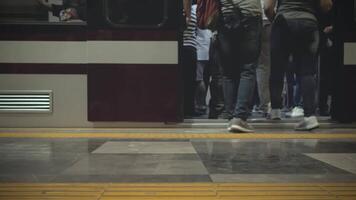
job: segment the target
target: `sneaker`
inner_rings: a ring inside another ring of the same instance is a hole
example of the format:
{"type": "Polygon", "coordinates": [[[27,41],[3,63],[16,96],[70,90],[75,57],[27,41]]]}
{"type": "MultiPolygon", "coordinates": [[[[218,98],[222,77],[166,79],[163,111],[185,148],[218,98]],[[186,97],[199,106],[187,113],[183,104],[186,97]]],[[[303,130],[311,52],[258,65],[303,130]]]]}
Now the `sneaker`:
{"type": "Polygon", "coordinates": [[[268,119],[275,120],[280,120],[282,119],[281,114],[281,109],[272,109],[269,115],[268,119]]]}
{"type": "Polygon", "coordinates": [[[303,117],[304,116],[304,112],[303,108],[299,107],[294,107],[292,111],[287,113],[286,112],[286,117],[295,118],[299,117],[303,117]]]}
{"type": "Polygon", "coordinates": [[[315,129],[319,127],[319,124],[317,118],[315,116],[311,116],[309,117],[304,117],[302,121],[298,123],[296,127],[295,128],[296,131],[309,131],[315,129]]]}
{"type": "Polygon", "coordinates": [[[228,131],[233,132],[245,133],[249,133],[253,132],[253,128],[245,121],[239,118],[234,118],[230,120],[228,127],[228,131]]]}

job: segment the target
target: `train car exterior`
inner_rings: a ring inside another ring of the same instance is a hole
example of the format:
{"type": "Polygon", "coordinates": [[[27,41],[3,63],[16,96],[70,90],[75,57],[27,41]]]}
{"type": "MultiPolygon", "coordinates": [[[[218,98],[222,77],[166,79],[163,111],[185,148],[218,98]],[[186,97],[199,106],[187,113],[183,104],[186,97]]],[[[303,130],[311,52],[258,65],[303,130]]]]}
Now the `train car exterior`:
{"type": "MultiPolygon", "coordinates": [[[[2,0],[0,6],[0,127],[96,127],[139,126],[161,126],[166,122],[179,122],[183,121],[180,57],[182,18],[182,2],[169,0],[97,0],[75,1],[78,7],[84,3],[85,10],[78,8],[72,19],[66,15],[66,4],[70,4],[70,0],[50,0],[47,4],[62,6],[62,12],[57,13],[54,6],[38,5],[38,0],[2,0]]],[[[356,91],[353,82],[356,72],[356,0],[337,1],[337,35],[339,66],[335,73],[335,86],[339,92],[335,95],[334,118],[340,121],[356,121],[355,96],[344,90],[356,91]]]]}
{"type": "MultiPolygon", "coordinates": [[[[180,105],[179,52],[179,33],[181,9],[181,3],[177,1],[159,0],[132,1],[118,0],[87,0],[86,5],[86,18],[63,21],[55,17],[53,10],[45,11],[35,0],[29,1],[17,0],[16,2],[8,1],[1,3],[3,8],[0,40],[1,102],[0,127],[33,127],[51,126],[58,127],[76,127],[107,126],[116,121],[133,122],[174,122],[181,121],[180,105]],[[12,13],[5,11],[12,9],[12,13]]],[[[49,4],[66,6],[67,1],[53,1],[49,4]]]]}

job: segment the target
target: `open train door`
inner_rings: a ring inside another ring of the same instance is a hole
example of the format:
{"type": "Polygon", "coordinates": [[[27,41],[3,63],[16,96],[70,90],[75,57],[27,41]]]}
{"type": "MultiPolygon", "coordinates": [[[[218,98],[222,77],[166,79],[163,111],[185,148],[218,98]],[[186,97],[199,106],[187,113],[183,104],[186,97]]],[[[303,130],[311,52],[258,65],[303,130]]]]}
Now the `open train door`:
{"type": "Polygon", "coordinates": [[[181,18],[181,1],[163,0],[89,0],[88,5],[89,13],[93,13],[88,20],[88,31],[87,35],[88,45],[88,121],[122,121],[145,122],[177,122],[182,120],[181,105],[179,66],[179,26],[181,18]]]}
{"type": "Polygon", "coordinates": [[[356,78],[356,0],[336,0],[334,4],[335,8],[335,23],[336,49],[336,56],[338,59],[338,63],[333,72],[333,78],[334,92],[332,100],[333,101],[332,114],[332,118],[341,122],[356,122],[356,86],[355,82],[356,78]]]}

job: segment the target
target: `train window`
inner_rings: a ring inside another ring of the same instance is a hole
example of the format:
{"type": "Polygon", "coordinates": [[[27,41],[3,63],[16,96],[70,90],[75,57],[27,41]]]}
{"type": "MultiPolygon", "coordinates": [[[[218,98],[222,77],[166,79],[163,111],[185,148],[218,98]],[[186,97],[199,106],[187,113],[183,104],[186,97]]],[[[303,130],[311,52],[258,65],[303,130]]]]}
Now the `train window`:
{"type": "Polygon", "coordinates": [[[107,22],[112,26],[115,27],[159,27],[163,25],[167,19],[168,1],[170,0],[104,0],[104,5],[107,22]]]}
{"type": "Polygon", "coordinates": [[[27,23],[34,24],[38,23],[43,24],[64,24],[62,23],[71,24],[85,24],[86,18],[86,0],[0,0],[0,23],[18,24],[27,23]]]}

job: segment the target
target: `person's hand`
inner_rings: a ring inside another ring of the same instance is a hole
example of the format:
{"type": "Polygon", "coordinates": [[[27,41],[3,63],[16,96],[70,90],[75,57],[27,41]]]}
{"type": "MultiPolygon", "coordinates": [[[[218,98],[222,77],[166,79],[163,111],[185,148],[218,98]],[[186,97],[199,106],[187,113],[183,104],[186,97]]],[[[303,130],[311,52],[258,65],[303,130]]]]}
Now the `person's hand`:
{"type": "Polygon", "coordinates": [[[186,21],[187,26],[188,25],[191,19],[191,17],[189,16],[187,16],[185,17],[186,21]]]}
{"type": "Polygon", "coordinates": [[[62,21],[66,21],[74,19],[78,19],[78,14],[76,9],[72,8],[68,8],[63,10],[60,12],[60,20],[62,21]]]}
{"type": "Polygon", "coordinates": [[[44,6],[50,9],[52,6],[48,1],[49,0],[37,0],[37,2],[43,6],[44,6]]]}
{"type": "Polygon", "coordinates": [[[333,31],[333,26],[328,26],[324,28],[323,32],[327,34],[334,32],[333,31]]]}

